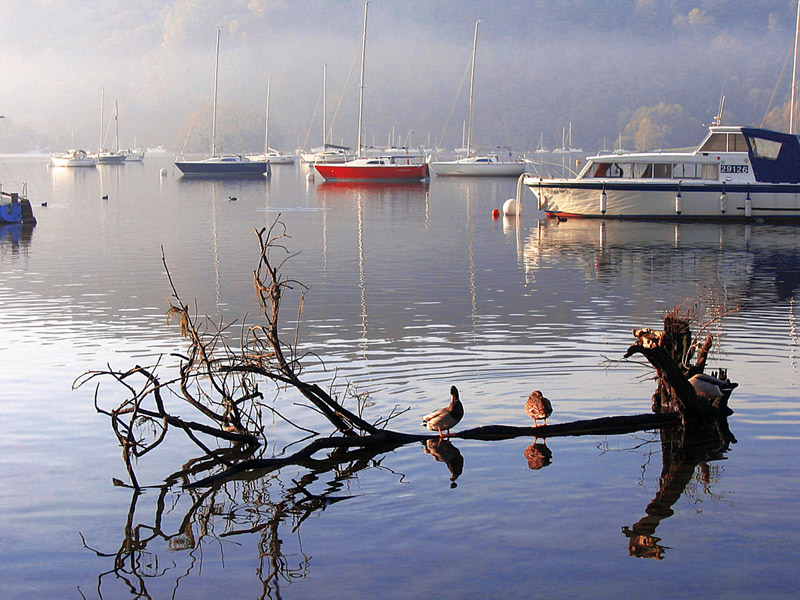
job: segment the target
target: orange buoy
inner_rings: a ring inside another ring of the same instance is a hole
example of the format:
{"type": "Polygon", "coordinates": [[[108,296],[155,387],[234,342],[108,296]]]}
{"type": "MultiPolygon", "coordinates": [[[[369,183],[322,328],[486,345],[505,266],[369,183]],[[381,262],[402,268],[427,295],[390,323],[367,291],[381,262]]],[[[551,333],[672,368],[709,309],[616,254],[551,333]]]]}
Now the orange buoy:
{"type": "Polygon", "coordinates": [[[495,209],[492,211],[492,215],[493,219],[498,219],[500,216],[500,211],[499,209],[495,209]]]}

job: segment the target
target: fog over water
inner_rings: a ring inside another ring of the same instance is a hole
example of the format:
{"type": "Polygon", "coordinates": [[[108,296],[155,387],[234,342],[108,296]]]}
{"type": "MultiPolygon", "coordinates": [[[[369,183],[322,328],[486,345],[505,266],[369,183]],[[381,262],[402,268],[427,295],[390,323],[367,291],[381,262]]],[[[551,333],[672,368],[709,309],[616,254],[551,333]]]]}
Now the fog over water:
{"type": "MultiPolygon", "coordinates": [[[[726,122],[760,125],[771,110],[767,125],[785,130],[796,8],[795,0],[759,0],[748,2],[689,0],[480,2],[476,0],[372,0],[367,45],[365,137],[385,145],[394,127],[397,141],[455,147],[461,144],[461,127],[467,113],[468,70],[474,22],[481,18],[476,75],[474,141],[482,147],[506,145],[519,150],[535,149],[541,134],[547,147],[561,146],[562,129],[572,123],[573,145],[590,150],[613,146],[621,134],[625,148],[682,147],[696,143],[718,108],[721,95],[726,95],[726,122]]],[[[105,124],[109,123],[114,100],[119,100],[120,145],[164,146],[174,151],[207,151],[216,29],[221,29],[218,142],[226,151],[254,151],[262,145],[267,77],[272,77],[270,144],[287,150],[321,143],[321,95],[323,63],[328,65],[328,118],[334,141],[355,145],[358,86],[358,60],[363,11],[363,1],[210,0],[61,2],[0,0],[0,62],[7,92],[0,103],[0,152],[55,151],[75,146],[93,149],[100,143],[100,89],[105,89],[105,124]]]]}

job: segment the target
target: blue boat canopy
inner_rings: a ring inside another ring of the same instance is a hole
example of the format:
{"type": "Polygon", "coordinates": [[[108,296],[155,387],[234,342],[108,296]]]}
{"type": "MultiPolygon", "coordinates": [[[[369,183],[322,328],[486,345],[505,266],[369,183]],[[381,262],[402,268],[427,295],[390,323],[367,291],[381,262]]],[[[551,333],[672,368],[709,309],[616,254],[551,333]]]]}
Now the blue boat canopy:
{"type": "Polygon", "coordinates": [[[743,127],[742,132],[748,146],[748,152],[756,181],[770,183],[800,183],[800,136],[764,129],[743,127]]]}

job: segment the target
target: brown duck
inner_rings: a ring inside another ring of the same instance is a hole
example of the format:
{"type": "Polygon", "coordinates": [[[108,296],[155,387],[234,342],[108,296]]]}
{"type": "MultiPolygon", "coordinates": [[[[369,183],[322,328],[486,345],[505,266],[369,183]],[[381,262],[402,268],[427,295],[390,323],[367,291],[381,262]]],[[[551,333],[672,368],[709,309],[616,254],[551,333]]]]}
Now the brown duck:
{"type": "Polygon", "coordinates": [[[451,428],[455,426],[464,416],[464,409],[459,397],[458,389],[452,385],[450,389],[451,396],[451,400],[448,406],[439,409],[423,417],[423,426],[432,431],[438,431],[441,439],[444,435],[444,431],[449,438],[451,428]]]}
{"type": "Polygon", "coordinates": [[[552,403],[537,390],[531,393],[525,404],[525,411],[534,421],[536,427],[538,427],[538,420],[541,419],[546,426],[546,419],[553,413],[552,403]]]}

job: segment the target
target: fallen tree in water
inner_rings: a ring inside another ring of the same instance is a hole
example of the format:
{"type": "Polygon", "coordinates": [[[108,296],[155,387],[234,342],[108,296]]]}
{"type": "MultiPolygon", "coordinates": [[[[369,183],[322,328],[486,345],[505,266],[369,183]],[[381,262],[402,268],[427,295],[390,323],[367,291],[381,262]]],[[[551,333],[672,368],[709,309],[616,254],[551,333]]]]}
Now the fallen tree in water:
{"type": "MultiPolygon", "coordinates": [[[[165,378],[158,373],[161,364],[118,371],[111,369],[87,372],[75,381],[75,388],[101,377],[111,377],[128,392],[120,403],[109,409],[99,394],[99,383],[95,393],[95,409],[108,417],[120,445],[132,487],[140,489],[135,470],[137,460],[157,448],[173,428],[181,431],[206,454],[206,460],[196,462],[186,486],[211,486],[230,479],[273,471],[288,465],[318,465],[353,460],[348,451],[364,451],[373,457],[409,443],[425,442],[439,436],[428,434],[411,434],[390,429],[386,426],[403,411],[393,406],[387,415],[371,422],[364,419],[367,397],[348,385],[338,393],[308,382],[302,377],[303,363],[310,355],[299,352],[297,339],[288,344],[280,334],[280,309],[286,293],[297,293],[300,313],[307,287],[284,276],[281,270],[291,255],[283,242],[289,237],[279,217],[270,227],[257,231],[260,254],[253,280],[264,324],[244,328],[240,344],[235,349],[225,337],[231,325],[215,324],[192,313],[175,288],[162,253],[173,294],[167,318],[178,321],[189,346],[184,353],[171,355],[180,361],[175,374],[165,378]],[[271,381],[279,396],[287,386],[294,389],[335,428],[335,435],[323,436],[287,418],[276,408],[265,403],[261,385],[271,381]],[[267,415],[316,438],[294,453],[271,457],[261,456],[266,440],[267,415]],[[333,451],[323,458],[314,458],[321,451],[333,451]],[[356,406],[352,411],[344,405],[354,399],[356,406]],[[229,448],[213,448],[225,443],[229,448]]],[[[673,310],[665,319],[664,332],[634,330],[636,341],[628,348],[625,358],[642,354],[657,372],[658,386],[653,414],[608,417],[553,425],[519,427],[503,425],[489,425],[453,433],[452,438],[476,440],[501,440],[524,436],[538,438],[584,435],[611,435],[658,428],[680,428],[685,432],[729,414],[726,400],[700,398],[689,378],[703,371],[712,341],[710,335],[699,346],[690,333],[691,316],[673,310]]]]}

